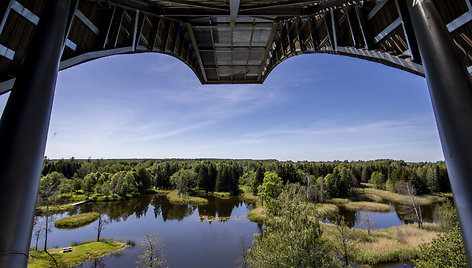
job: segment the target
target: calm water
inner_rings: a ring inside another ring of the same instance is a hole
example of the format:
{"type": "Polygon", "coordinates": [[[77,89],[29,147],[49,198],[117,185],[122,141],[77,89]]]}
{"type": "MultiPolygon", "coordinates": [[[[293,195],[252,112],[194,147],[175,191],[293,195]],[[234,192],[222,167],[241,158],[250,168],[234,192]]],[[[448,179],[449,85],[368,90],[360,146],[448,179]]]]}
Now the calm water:
{"type": "MultiPolygon", "coordinates": [[[[84,263],[81,267],[133,267],[137,266],[136,261],[142,250],[138,245],[146,233],[160,233],[162,242],[165,246],[167,262],[170,267],[233,267],[240,253],[241,238],[243,237],[248,246],[252,243],[254,233],[260,232],[261,226],[248,220],[246,215],[252,209],[252,205],[244,203],[236,196],[229,199],[221,199],[209,197],[209,204],[200,206],[178,205],[171,205],[165,196],[144,196],[127,201],[97,204],[90,203],[79,206],[73,212],[56,215],[56,219],[74,214],[93,211],[98,211],[110,218],[111,223],[105,226],[102,237],[136,241],[136,246],[103,258],[101,260],[84,263]]],[[[96,222],[87,226],[76,229],[69,230],[53,228],[48,239],[48,247],[66,247],[73,241],[80,241],[96,238],[96,222]]],[[[44,244],[40,239],[40,245],[44,244]]]]}
{"type": "MultiPolygon", "coordinates": [[[[247,213],[253,208],[252,204],[245,203],[236,196],[228,199],[221,199],[209,196],[209,204],[199,206],[171,204],[165,196],[147,195],[126,201],[105,203],[89,203],[75,207],[72,211],[66,213],[54,215],[55,220],[75,214],[96,211],[105,215],[110,221],[103,231],[101,237],[120,239],[124,241],[132,240],[136,242],[136,246],[128,248],[117,253],[106,256],[100,259],[84,263],[79,267],[137,267],[136,261],[143,250],[139,246],[141,240],[146,233],[160,233],[161,241],[165,245],[166,257],[169,267],[233,267],[238,258],[241,251],[241,238],[249,246],[253,240],[253,234],[261,232],[262,226],[247,220],[247,213]]],[[[340,207],[340,213],[351,227],[365,229],[362,218],[369,214],[372,224],[372,229],[382,229],[414,222],[412,211],[406,210],[397,204],[391,203],[392,211],[388,213],[382,213],[351,211],[340,207]]],[[[53,248],[69,246],[71,242],[95,239],[97,235],[96,222],[76,229],[58,229],[53,227],[48,239],[48,247],[53,248]]],[[[435,205],[422,207],[423,217],[426,222],[434,222],[435,205]]],[[[383,267],[412,267],[411,264],[391,264],[383,267]]],[[[326,221],[334,222],[334,217],[328,217],[326,221]]],[[[41,238],[39,244],[41,248],[44,242],[41,238]]],[[[35,240],[33,236],[31,245],[34,246],[35,240]]]]}
{"type": "MultiPolygon", "coordinates": [[[[388,229],[388,228],[405,224],[409,224],[416,223],[416,216],[414,211],[405,207],[398,203],[390,202],[389,205],[393,208],[389,213],[355,211],[349,210],[339,205],[339,214],[343,216],[348,226],[361,229],[366,229],[365,222],[366,217],[370,217],[371,229],[388,229]]],[[[423,221],[426,222],[436,222],[436,209],[437,204],[433,204],[431,205],[421,205],[423,221]]],[[[333,223],[335,220],[335,216],[328,216],[325,221],[333,223]]]]}

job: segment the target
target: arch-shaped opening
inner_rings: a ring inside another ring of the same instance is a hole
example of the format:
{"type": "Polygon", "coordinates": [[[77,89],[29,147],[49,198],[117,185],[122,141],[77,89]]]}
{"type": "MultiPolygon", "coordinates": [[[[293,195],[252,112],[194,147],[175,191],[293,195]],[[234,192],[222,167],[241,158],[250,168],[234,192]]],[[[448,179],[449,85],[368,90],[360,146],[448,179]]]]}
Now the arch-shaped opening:
{"type": "Polygon", "coordinates": [[[66,60],[61,62],[59,66],[60,71],[82,64],[91,61],[107,57],[119,55],[142,54],[162,54],[171,56],[177,59],[183,63],[192,70],[195,76],[201,81],[202,81],[200,74],[196,68],[189,62],[178,55],[174,53],[170,52],[156,51],[152,51],[142,50],[132,51],[128,48],[120,48],[111,50],[104,51],[100,51],[85,53],[75,57],[66,60]]]}
{"type": "Polygon", "coordinates": [[[384,65],[408,72],[416,75],[424,77],[424,70],[422,65],[411,61],[411,60],[398,57],[385,52],[379,51],[370,51],[363,49],[358,49],[350,47],[342,47],[338,46],[335,50],[331,49],[324,49],[316,52],[312,52],[308,51],[303,52],[299,49],[295,52],[287,54],[286,56],[282,56],[281,58],[270,63],[264,73],[264,77],[267,78],[274,69],[279,65],[288,59],[293,57],[302,55],[323,54],[337,55],[349,57],[363,60],[384,65]]]}
{"type": "Polygon", "coordinates": [[[104,58],[62,71],[59,76],[48,144],[47,155],[52,158],[75,157],[112,158],[135,157],[165,158],[170,157],[198,158],[202,157],[233,158],[277,158],[283,160],[359,159],[392,158],[414,161],[424,160],[439,161],[442,156],[424,79],[408,73],[357,59],[321,54],[292,57],[273,71],[263,85],[201,85],[191,77],[192,72],[174,58],[153,53],[146,54],[140,53],[133,55],[123,55],[104,58]],[[107,155],[86,153],[94,150],[107,155]],[[350,155],[342,155],[343,148],[348,151],[350,155]],[[408,157],[406,151],[410,151],[415,157],[408,157]],[[59,152],[69,147],[67,154],[59,152]],[[419,152],[427,152],[422,159],[419,152]],[[283,147],[285,154],[277,153],[283,147]],[[323,153],[331,155],[323,159],[323,153]],[[253,153],[245,156],[244,151],[253,153]],[[361,146],[359,139],[366,143],[361,146]],[[363,151],[372,153],[359,154],[363,151]],[[186,142],[179,141],[182,137],[186,142]]]}

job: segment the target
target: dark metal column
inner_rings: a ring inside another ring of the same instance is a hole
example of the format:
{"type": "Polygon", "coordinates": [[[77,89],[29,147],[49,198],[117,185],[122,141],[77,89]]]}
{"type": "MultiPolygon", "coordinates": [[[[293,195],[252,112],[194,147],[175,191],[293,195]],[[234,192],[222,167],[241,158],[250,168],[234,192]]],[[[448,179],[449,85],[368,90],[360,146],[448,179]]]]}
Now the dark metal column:
{"type": "Polygon", "coordinates": [[[448,31],[445,25],[431,0],[407,0],[408,5],[426,76],[441,141],[443,152],[446,162],[462,230],[462,234],[469,263],[472,264],[472,178],[471,174],[472,162],[472,84],[470,76],[457,55],[448,31]]]}
{"type": "Polygon", "coordinates": [[[18,76],[0,121],[0,212],[2,216],[0,223],[0,267],[26,267],[29,251],[32,225],[40,176],[44,154],[58,68],[70,7],[70,0],[47,0],[40,20],[35,31],[23,64],[22,70],[18,76]]]}

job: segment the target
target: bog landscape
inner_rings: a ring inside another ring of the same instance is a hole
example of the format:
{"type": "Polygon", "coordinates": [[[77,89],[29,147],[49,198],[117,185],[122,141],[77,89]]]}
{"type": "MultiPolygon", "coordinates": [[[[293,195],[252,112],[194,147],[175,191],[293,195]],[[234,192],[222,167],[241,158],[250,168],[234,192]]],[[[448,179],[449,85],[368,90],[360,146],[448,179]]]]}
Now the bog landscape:
{"type": "Polygon", "coordinates": [[[82,160],[71,159],[67,160],[44,160],[28,267],[64,266],[99,267],[105,264],[111,267],[130,267],[138,265],[145,267],[191,267],[297,267],[304,263],[314,267],[402,267],[406,266],[439,267],[447,261],[448,265],[467,266],[445,164],[441,162],[433,163],[407,163],[403,161],[384,160],[349,162],[283,162],[275,160],[224,160],[214,159],[82,160]]]}

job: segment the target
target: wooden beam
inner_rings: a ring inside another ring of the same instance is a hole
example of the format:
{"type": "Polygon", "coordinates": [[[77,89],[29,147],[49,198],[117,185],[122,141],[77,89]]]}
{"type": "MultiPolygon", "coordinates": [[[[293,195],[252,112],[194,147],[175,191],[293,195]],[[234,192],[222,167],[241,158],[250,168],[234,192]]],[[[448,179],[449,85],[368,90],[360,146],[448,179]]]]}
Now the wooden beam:
{"type": "Polygon", "coordinates": [[[192,43],[193,48],[195,53],[201,70],[204,81],[206,82],[208,81],[204,67],[201,57],[198,47],[198,45],[192,27],[190,23],[186,23],[187,29],[188,32],[192,43]]]}
{"type": "Polygon", "coordinates": [[[279,24],[277,23],[273,23],[272,29],[269,35],[269,36],[264,53],[264,55],[261,62],[259,70],[258,75],[257,81],[262,82],[261,77],[262,79],[262,74],[264,71],[267,65],[267,61],[269,53],[273,48],[273,44],[275,36],[279,27],[279,24]]]}
{"type": "Polygon", "coordinates": [[[97,35],[101,34],[100,33],[100,31],[97,26],[94,25],[79,9],[77,9],[75,14],[85,25],[97,35]]]}

